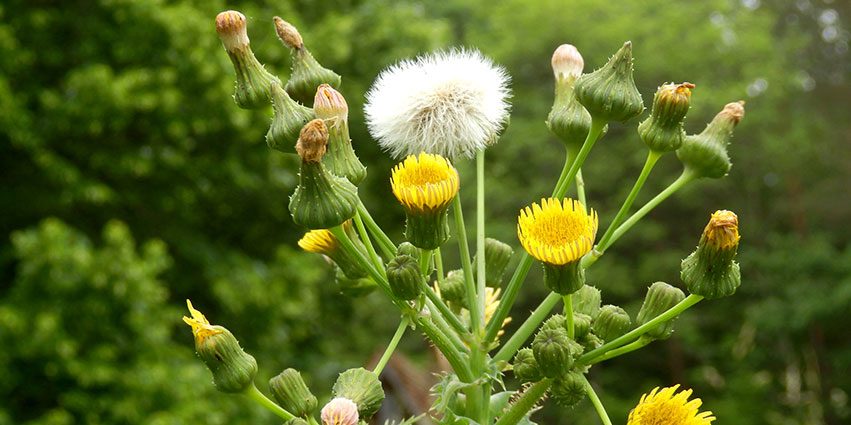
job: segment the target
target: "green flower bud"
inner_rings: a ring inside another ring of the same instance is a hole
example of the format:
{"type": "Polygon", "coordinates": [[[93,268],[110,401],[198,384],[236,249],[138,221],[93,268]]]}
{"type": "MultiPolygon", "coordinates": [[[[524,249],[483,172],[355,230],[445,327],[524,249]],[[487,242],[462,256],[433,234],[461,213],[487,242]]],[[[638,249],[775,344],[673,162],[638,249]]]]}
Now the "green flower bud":
{"type": "MultiPolygon", "coordinates": [[[[343,248],[339,240],[334,236],[332,232],[326,229],[309,230],[298,242],[299,247],[308,252],[316,253],[324,255],[330,258],[343,272],[350,279],[358,279],[368,276],[358,259],[343,248]]],[[[351,219],[342,224],[352,243],[362,252],[366,252],[366,249],[352,228],[351,219]]]]}
{"type": "Polygon", "coordinates": [[[306,417],[312,414],[318,406],[318,400],[311,392],[298,371],[289,367],[269,381],[270,389],[275,400],[285,409],[297,416],[306,417]]]}
{"type": "MultiPolygon", "coordinates": [[[[645,298],[641,308],[637,316],[636,321],[639,326],[648,322],[685,299],[685,294],[679,289],[664,282],[655,282],[649,287],[645,298]]],[[[675,318],[663,323],[651,330],[646,335],[654,339],[667,339],[672,335],[675,318]]]]}
{"type": "Polygon", "coordinates": [[[276,16],[274,22],[278,36],[285,46],[293,50],[293,60],[291,76],[285,87],[286,91],[295,99],[303,104],[307,104],[312,101],[319,86],[324,83],[336,88],[340,87],[341,77],[331,70],[322,67],[307,49],[299,32],[293,25],[276,16]]]}
{"type": "Polygon", "coordinates": [[[583,58],[574,46],[567,44],[563,44],[557,48],[552,57],[552,66],[555,77],[555,100],[546,122],[548,127],[566,146],[569,152],[573,153],[578,152],[590,129],[591,123],[591,115],[579,102],[574,94],[574,87],[576,80],[582,73],[584,66],[583,58]]]}
{"type": "Polygon", "coordinates": [[[687,169],[700,177],[717,178],[725,176],[732,166],[727,149],[731,139],[735,126],[740,122],[744,115],[744,100],[727,104],[714,118],[700,134],[686,136],[681,147],[677,151],[677,156],[687,169]]]}
{"type": "Polygon", "coordinates": [[[601,291],[595,287],[587,285],[582,285],[584,286],[572,295],[573,309],[574,312],[584,314],[589,316],[593,319],[599,315],[601,303],[601,291]]]}
{"type": "Polygon", "coordinates": [[[438,155],[422,153],[409,156],[392,170],[391,183],[393,194],[402,205],[406,214],[406,224],[405,235],[407,240],[418,248],[429,250],[436,249],[449,238],[449,230],[447,214],[449,206],[461,187],[458,172],[448,160],[438,155]]]}
{"type": "Polygon", "coordinates": [[[553,400],[559,405],[565,407],[570,407],[574,406],[584,399],[586,395],[584,384],[584,378],[582,374],[578,372],[572,371],[554,380],[550,389],[550,393],[553,400]]]}
{"type": "Polygon", "coordinates": [[[296,417],[286,422],[285,421],[285,425],[308,425],[308,423],[305,419],[296,417]]]}
{"type": "Polygon", "coordinates": [[[406,255],[410,256],[414,258],[420,258],[421,254],[421,250],[408,242],[403,242],[397,246],[396,255],[406,255]]]}
{"type": "Polygon", "coordinates": [[[592,326],[593,332],[605,341],[611,341],[623,335],[629,331],[631,327],[631,320],[627,312],[620,307],[613,305],[606,305],[601,308],[600,313],[597,318],[593,321],[592,326]]]}
{"type": "Polygon", "coordinates": [[[578,341],[584,347],[584,353],[598,348],[604,344],[604,341],[595,334],[590,332],[589,332],[578,341]]]}
{"type": "Polygon", "coordinates": [[[184,316],[183,321],[191,326],[195,341],[195,348],[197,353],[212,373],[214,384],[219,391],[227,393],[238,393],[243,392],[253,385],[253,381],[258,369],[255,358],[244,351],[232,333],[222,326],[211,325],[204,315],[193,307],[188,299],[187,306],[191,314],[192,318],[184,316]]]}
{"type": "Polygon", "coordinates": [[[245,16],[239,12],[230,10],[218,14],[216,18],[216,30],[234,67],[236,75],[236,82],[234,98],[238,106],[244,109],[257,109],[268,105],[270,100],[270,86],[273,81],[280,82],[278,78],[268,72],[256,58],[251,48],[248,36],[245,16]]]}
{"type": "Polygon", "coordinates": [[[439,287],[441,298],[459,307],[466,307],[466,290],[465,279],[462,270],[453,270],[448,273],[441,283],[439,281],[439,287]]]}
{"type": "Polygon", "coordinates": [[[548,329],[563,328],[566,330],[566,317],[560,314],[555,314],[546,320],[541,326],[542,329],[546,328],[548,329]]]}
{"type": "Polygon", "coordinates": [[[380,380],[376,374],[361,368],[350,369],[340,374],[332,389],[332,394],[336,397],[343,397],[352,401],[357,405],[358,411],[362,420],[370,417],[378,411],[385,396],[380,380]]]}
{"type": "Polygon", "coordinates": [[[369,294],[378,286],[371,278],[358,278],[354,279],[347,277],[343,271],[337,266],[335,273],[335,282],[341,293],[345,296],[355,298],[364,296],[369,294]]]}
{"type": "Polygon", "coordinates": [[[573,319],[574,335],[574,339],[578,340],[584,337],[590,331],[592,320],[590,316],[582,313],[578,313],[574,312],[573,319]]]}
{"type": "Polygon", "coordinates": [[[577,98],[593,117],[607,122],[616,121],[624,122],[641,114],[644,109],[642,98],[635,85],[633,73],[632,44],[628,41],[623,46],[603,67],[589,74],[582,75],[575,83],[574,90],[577,98]]]}
{"type": "Polygon", "coordinates": [[[315,118],[314,110],[303,106],[292,99],[283,89],[279,81],[276,80],[271,83],[271,95],[274,114],[270,127],[266,135],[266,142],[269,147],[285,153],[295,153],[295,145],[301,129],[311,120],[315,118]]]}
{"type": "MultiPolygon", "coordinates": [[[[513,250],[510,245],[504,243],[496,239],[490,238],[486,238],[484,251],[485,255],[486,273],[485,281],[487,287],[500,287],[503,277],[513,254],[513,250]]],[[[473,260],[473,264],[477,264],[478,252],[473,260]]],[[[476,278],[477,269],[475,266],[473,271],[476,278]]]]}
{"type": "Polygon", "coordinates": [[[540,369],[544,375],[551,378],[555,378],[563,375],[569,371],[574,361],[582,352],[582,347],[577,343],[568,337],[567,330],[563,327],[549,326],[551,327],[543,327],[539,330],[534,339],[532,345],[533,354],[540,367],[540,369]]]}
{"type": "Polygon", "coordinates": [[[399,255],[391,260],[386,267],[387,278],[391,289],[394,295],[400,299],[405,300],[413,300],[419,296],[424,280],[417,260],[407,255],[399,255]]]}
{"type": "Polygon", "coordinates": [[[545,285],[551,291],[563,296],[572,294],[582,288],[585,282],[585,272],[583,267],[581,267],[581,261],[574,261],[563,265],[556,265],[543,263],[545,285]]]}
{"type": "Polygon", "coordinates": [[[346,179],[332,175],[326,171],[321,161],[327,145],[328,133],[323,121],[318,119],[309,122],[302,130],[296,148],[302,160],[299,175],[299,183],[290,200],[289,209],[296,224],[312,229],[329,229],[337,226],[354,216],[359,200],[356,187],[346,179]]]}
{"type": "Polygon", "coordinates": [[[342,95],[327,84],[321,84],[317,90],[313,106],[317,117],[326,121],[329,131],[328,153],[322,160],[329,171],[336,176],[345,177],[355,185],[361,184],[367,173],[366,168],[360,161],[354,152],[349,134],[348,120],[348,106],[342,95]]]}
{"type": "Polygon", "coordinates": [[[534,356],[532,348],[523,348],[517,352],[514,359],[513,366],[514,375],[523,382],[535,382],[543,379],[543,375],[534,356]]]}
{"type": "Polygon", "coordinates": [[[691,91],[695,86],[689,82],[680,84],[666,84],[659,87],[655,95],[651,115],[639,124],[638,133],[646,145],[653,151],[659,153],[674,151],[681,146],[685,137],[685,132],[683,128],[683,121],[689,109],[691,91]]]}
{"type": "Polygon", "coordinates": [[[681,278],[686,285],[690,293],[712,299],[728,296],[734,294],[741,283],[741,278],[739,265],[735,260],[740,238],[738,230],[738,218],[734,212],[723,210],[719,210],[712,214],[709,222],[705,228],[696,250],[682,261],[681,272],[681,278]]]}

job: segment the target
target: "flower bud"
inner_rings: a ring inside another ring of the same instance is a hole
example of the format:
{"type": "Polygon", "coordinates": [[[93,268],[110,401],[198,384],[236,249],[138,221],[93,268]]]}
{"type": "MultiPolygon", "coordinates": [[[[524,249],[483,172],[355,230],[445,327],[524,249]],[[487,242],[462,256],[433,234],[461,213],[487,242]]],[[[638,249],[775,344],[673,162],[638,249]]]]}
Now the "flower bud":
{"type": "Polygon", "coordinates": [[[740,238],[738,230],[738,219],[735,213],[725,210],[719,210],[712,214],[709,222],[705,228],[696,250],[682,261],[681,278],[691,294],[700,295],[708,299],[720,298],[734,294],[741,283],[740,266],[735,260],[740,238]]]}
{"type": "Polygon", "coordinates": [[[631,42],[627,41],[619,51],[601,68],[589,74],[582,75],[576,82],[574,90],[579,101],[588,111],[592,117],[608,122],[613,121],[619,121],[623,122],[640,115],[644,109],[642,98],[635,85],[633,77],[633,63],[631,42]]]}
{"type": "Polygon", "coordinates": [[[376,374],[361,368],[350,369],[340,374],[332,389],[332,394],[336,397],[343,397],[354,402],[361,419],[366,419],[370,417],[378,411],[385,396],[380,380],[376,374]]]}
{"type": "Polygon", "coordinates": [[[605,341],[611,341],[623,335],[629,331],[631,327],[631,320],[627,312],[620,307],[613,305],[606,305],[601,308],[600,313],[597,318],[593,321],[592,326],[593,332],[598,336],[605,341]]]}
{"type": "Polygon", "coordinates": [[[356,187],[346,179],[328,173],[321,161],[327,143],[328,133],[323,121],[318,119],[309,122],[302,130],[296,148],[301,160],[298,186],[290,199],[289,209],[296,224],[312,229],[330,229],[354,217],[359,200],[356,187]]]}
{"type": "Polygon", "coordinates": [[[325,120],[329,130],[328,153],[323,159],[325,165],[330,172],[337,176],[344,177],[357,186],[366,176],[366,168],[357,157],[352,147],[347,120],[348,114],[348,106],[342,95],[327,84],[321,84],[318,89],[314,101],[314,108],[317,118],[325,120]]]}
{"type": "Polygon", "coordinates": [[[586,394],[583,375],[578,372],[572,371],[554,380],[550,389],[550,393],[554,401],[559,405],[565,407],[570,407],[574,406],[584,399],[586,394]]]}
{"type": "Polygon", "coordinates": [[[700,177],[717,178],[725,176],[732,166],[727,149],[731,139],[735,126],[740,122],[744,115],[744,100],[727,104],[714,118],[700,134],[686,136],[681,147],[677,151],[677,156],[687,169],[700,177]]]}
{"type": "Polygon", "coordinates": [[[420,258],[421,250],[408,242],[403,242],[397,246],[396,255],[406,255],[410,256],[414,258],[420,258]]]}
{"type": "Polygon", "coordinates": [[[306,417],[310,415],[316,410],[318,403],[317,398],[312,394],[298,371],[292,368],[288,368],[278,375],[274,377],[269,381],[270,389],[275,399],[283,408],[297,416],[306,417]]]}
{"type": "Polygon", "coordinates": [[[321,419],[323,425],[357,425],[359,418],[357,406],[353,401],[343,397],[336,397],[324,406],[321,411],[321,419]]]}
{"type": "Polygon", "coordinates": [[[660,153],[674,151],[681,146],[685,137],[685,132],[683,128],[683,121],[689,109],[691,91],[695,86],[688,82],[680,84],[666,84],[659,87],[655,95],[651,115],[639,124],[638,132],[642,140],[652,151],[660,153]]]}
{"type": "MultiPolygon", "coordinates": [[[[648,289],[646,296],[636,319],[638,326],[643,325],[682,301],[685,297],[684,293],[679,289],[664,282],[654,282],[648,289]]],[[[661,340],[669,338],[672,334],[675,318],[662,323],[645,334],[651,338],[661,340]]]]}
{"type": "Polygon", "coordinates": [[[584,67],[584,60],[576,47],[570,44],[561,44],[554,52],[551,59],[551,63],[555,78],[557,80],[569,78],[577,78],[582,75],[584,67]]]}
{"type": "Polygon", "coordinates": [[[601,303],[601,291],[594,286],[584,285],[579,290],[572,295],[573,310],[575,313],[579,313],[587,315],[594,319],[599,315],[601,303]]]}
{"type": "MultiPolygon", "coordinates": [[[[348,253],[341,245],[340,241],[333,235],[331,231],[324,229],[308,231],[298,242],[299,247],[308,252],[316,253],[324,255],[330,258],[343,272],[350,279],[359,279],[367,276],[366,272],[363,268],[358,259],[348,253]]],[[[364,253],[366,249],[362,244],[352,228],[351,220],[347,220],[343,225],[345,230],[353,244],[364,253]]]]}
{"type": "Polygon", "coordinates": [[[303,106],[292,99],[283,89],[279,81],[276,80],[271,83],[271,93],[274,115],[269,129],[266,135],[266,142],[269,147],[285,153],[295,153],[295,145],[303,126],[316,117],[312,109],[303,106]]]}
{"type": "MultiPolygon", "coordinates": [[[[503,277],[513,254],[513,248],[507,244],[492,238],[486,238],[484,252],[485,256],[486,272],[485,282],[487,287],[500,287],[503,277]]],[[[478,252],[473,260],[473,264],[477,264],[478,252]]],[[[476,277],[478,270],[474,267],[474,277],[476,277]]]]}
{"type": "Polygon", "coordinates": [[[441,298],[451,303],[456,306],[462,307],[466,307],[466,290],[465,279],[462,270],[454,270],[449,272],[443,280],[439,283],[439,287],[441,298]]]}
{"type": "Polygon", "coordinates": [[[245,16],[239,12],[230,10],[219,13],[216,18],[216,30],[234,67],[236,74],[236,82],[234,98],[238,106],[244,109],[257,109],[269,105],[271,84],[274,80],[279,82],[278,78],[268,72],[256,58],[251,48],[247,32],[245,16]]]}
{"type": "Polygon", "coordinates": [[[204,315],[193,307],[188,299],[187,306],[191,314],[192,318],[184,316],[183,321],[191,327],[195,340],[196,351],[212,373],[215,386],[219,391],[227,393],[238,393],[246,390],[253,385],[253,380],[258,370],[256,360],[242,349],[233,334],[222,326],[211,325],[204,315]]]}
{"type": "Polygon", "coordinates": [[[574,94],[574,87],[576,80],[582,73],[584,62],[582,57],[574,46],[567,44],[563,44],[557,48],[552,57],[552,66],[555,77],[555,100],[546,122],[548,127],[566,146],[571,155],[575,154],[580,148],[590,129],[591,121],[591,115],[579,102],[574,94]]]}
{"type": "Polygon", "coordinates": [[[532,349],[528,348],[523,348],[517,352],[514,359],[513,366],[514,375],[523,382],[535,382],[543,379],[543,375],[535,358],[532,349]]]}
{"type": "Polygon", "coordinates": [[[297,417],[285,422],[285,425],[309,425],[309,424],[306,420],[302,418],[297,417]]]}
{"type": "Polygon", "coordinates": [[[285,87],[286,91],[295,99],[303,104],[307,104],[312,101],[318,87],[324,83],[339,89],[341,82],[341,77],[332,71],[321,66],[304,45],[303,39],[295,27],[282,19],[276,16],[274,22],[278,36],[283,43],[293,51],[293,60],[291,76],[285,87]]]}
{"type": "Polygon", "coordinates": [[[345,296],[353,298],[361,297],[369,294],[378,286],[371,278],[360,278],[354,279],[347,277],[343,271],[337,266],[335,273],[335,282],[341,293],[345,296]]]}
{"type": "Polygon", "coordinates": [[[547,329],[564,328],[566,331],[566,319],[564,315],[559,314],[555,314],[547,319],[541,326],[542,329],[547,328],[547,329]]]}
{"type": "Polygon", "coordinates": [[[540,367],[540,369],[544,375],[551,378],[555,378],[563,375],[569,371],[574,361],[583,351],[582,347],[577,343],[568,337],[567,331],[564,327],[550,326],[542,326],[534,338],[532,345],[533,354],[540,367]]]}
{"type": "Polygon", "coordinates": [[[429,250],[436,249],[449,238],[449,228],[447,216],[448,207],[460,189],[460,182],[458,172],[448,160],[438,155],[422,153],[417,156],[409,156],[393,169],[391,179],[392,192],[405,209],[406,217],[405,237],[410,243],[419,248],[429,250]]]}
{"type": "Polygon", "coordinates": [[[588,315],[582,313],[578,313],[574,312],[573,318],[574,336],[576,341],[582,338],[587,335],[591,328],[592,318],[588,315]]]}
{"type": "Polygon", "coordinates": [[[577,341],[583,346],[585,352],[587,352],[598,348],[604,344],[604,341],[595,334],[590,332],[577,341]]]}
{"type": "Polygon", "coordinates": [[[422,286],[424,282],[420,269],[418,261],[412,257],[407,255],[399,255],[394,258],[387,264],[386,269],[387,278],[391,289],[394,295],[400,299],[405,300],[412,300],[416,298],[420,295],[422,286]]]}

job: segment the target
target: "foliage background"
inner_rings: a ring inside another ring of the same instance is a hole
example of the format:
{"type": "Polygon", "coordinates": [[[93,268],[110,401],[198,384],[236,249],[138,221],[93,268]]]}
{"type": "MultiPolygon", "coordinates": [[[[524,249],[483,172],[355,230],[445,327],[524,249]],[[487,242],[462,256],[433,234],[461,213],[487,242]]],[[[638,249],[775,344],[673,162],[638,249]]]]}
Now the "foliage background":
{"type": "MultiPolygon", "coordinates": [[[[619,424],[643,391],[677,382],[693,388],[722,421],[739,424],[839,424],[851,421],[851,350],[847,314],[851,305],[850,199],[851,165],[849,3],[827,0],[590,1],[458,0],[427,2],[370,0],[225,2],[217,0],[100,0],[60,2],[11,0],[0,3],[0,194],[0,401],[0,424],[86,424],[272,423],[272,417],[244,400],[215,392],[201,363],[194,359],[189,330],[179,321],[187,296],[215,322],[227,325],[261,364],[260,383],[286,366],[301,369],[317,392],[325,394],[338,371],[362,364],[389,339],[397,319],[378,295],[352,301],[338,295],[323,261],[293,248],[302,232],[291,223],[285,203],[295,184],[295,163],[292,157],[268,151],[263,140],[270,111],[243,112],[230,101],[233,72],[212,27],[215,13],[233,7],[247,14],[254,50],[269,69],[286,78],[289,54],[275,39],[270,17],[277,14],[298,25],[316,58],[343,75],[355,146],[370,173],[361,193],[381,224],[400,236],[401,210],[387,201],[389,160],[370,139],[362,120],[363,94],[382,68],[402,58],[447,46],[475,46],[505,66],[513,78],[513,112],[510,126],[499,144],[488,151],[488,228],[491,235],[516,244],[513,227],[518,208],[549,191],[561,166],[562,148],[542,124],[553,100],[549,56],[556,45],[571,42],[583,52],[587,71],[598,66],[627,38],[635,43],[637,84],[649,103],[656,86],[669,80],[697,83],[686,129],[696,133],[727,101],[746,99],[747,113],[730,148],[735,167],[725,180],[699,182],[665,203],[620,241],[588,276],[604,291],[604,300],[636,312],[646,286],[658,279],[678,284],[679,260],[691,251],[710,212],[724,207],[740,213],[744,284],[737,296],[702,304],[680,320],[676,337],[597,368],[591,377],[619,424]]],[[[637,175],[645,150],[633,131],[637,121],[611,128],[584,168],[590,201],[607,224],[637,175]]],[[[540,423],[596,423],[588,403],[569,412],[549,406],[539,416],[540,423]]],[[[672,155],[660,163],[638,201],[646,200],[674,178],[680,167],[672,155]]],[[[533,273],[514,312],[515,326],[545,294],[533,273]]],[[[426,370],[432,362],[426,345],[410,333],[402,349],[426,370]]],[[[468,183],[470,163],[457,166],[468,183]]]]}

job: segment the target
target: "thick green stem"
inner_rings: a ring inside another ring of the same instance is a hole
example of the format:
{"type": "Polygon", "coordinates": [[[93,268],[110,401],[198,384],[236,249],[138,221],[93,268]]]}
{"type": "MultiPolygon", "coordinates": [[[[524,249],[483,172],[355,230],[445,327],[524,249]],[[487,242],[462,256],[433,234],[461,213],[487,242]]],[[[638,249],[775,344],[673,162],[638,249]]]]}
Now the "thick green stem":
{"type": "Polygon", "coordinates": [[[656,151],[650,150],[647,157],[644,165],[630,192],[604,234],[597,246],[595,250],[602,254],[610,245],[613,234],[631,207],[634,201],[647,179],[652,169],[655,165],[662,154],[656,151]]]}
{"type": "MultiPolygon", "coordinates": [[[[461,353],[469,353],[469,346],[463,342],[455,331],[451,327],[440,313],[434,303],[427,299],[424,304],[428,308],[430,316],[435,325],[441,330],[448,339],[452,342],[454,347],[461,353]]],[[[464,336],[466,337],[469,335],[465,333],[464,336]]]]}
{"type": "MultiPolygon", "coordinates": [[[[485,224],[485,185],[484,181],[485,157],[485,150],[479,150],[476,157],[476,180],[477,184],[476,195],[476,248],[477,308],[470,313],[474,311],[479,315],[478,326],[474,331],[474,343],[472,347],[474,366],[473,370],[480,378],[484,378],[484,371],[486,367],[485,349],[483,348],[482,341],[485,331],[485,319],[484,314],[486,299],[485,224]]],[[[490,423],[489,416],[489,402],[491,394],[491,383],[486,379],[481,379],[482,402],[479,407],[477,417],[482,425],[490,423]]]]}
{"type": "Polygon", "coordinates": [[[511,406],[508,411],[499,418],[495,425],[515,425],[519,423],[546,393],[552,383],[551,379],[545,378],[527,388],[519,398],[511,406]]]}
{"type": "Polygon", "coordinates": [[[600,356],[595,358],[590,364],[594,364],[617,357],[642,348],[652,342],[654,340],[651,338],[647,338],[641,337],[631,343],[607,352],[600,356]]]}
{"type": "Polygon", "coordinates": [[[423,332],[446,358],[449,363],[462,382],[471,382],[475,379],[472,374],[469,367],[469,358],[456,349],[450,339],[429,319],[418,320],[418,325],[423,332]]]}
{"type": "Polygon", "coordinates": [[[529,254],[524,251],[521,256],[519,263],[507,285],[502,295],[501,300],[496,310],[488,323],[484,340],[484,345],[488,345],[495,340],[504,321],[511,309],[527,274],[533,262],[533,258],[529,254]]]}
{"type": "Polygon", "coordinates": [[[586,200],[585,189],[585,185],[581,169],[580,168],[577,172],[575,179],[576,185],[577,194],[577,198],[581,204],[587,206],[586,200]]]}
{"type": "Polygon", "coordinates": [[[583,375],[583,379],[586,392],[594,407],[603,424],[606,425],[613,425],[601,401],[594,390],[589,381],[583,375]]]}
{"type": "Polygon", "coordinates": [[[247,396],[265,408],[269,410],[286,421],[296,418],[294,415],[283,408],[267,397],[252,384],[245,392],[247,396]]]}
{"type": "Polygon", "coordinates": [[[633,341],[653,329],[658,325],[676,317],[684,311],[697,303],[703,299],[701,295],[690,294],[684,300],[642,325],[624,335],[613,340],[581,356],[576,363],[587,365],[593,363],[596,358],[601,356],[608,352],[633,341]]]}
{"type": "Polygon", "coordinates": [[[427,298],[433,303],[440,314],[448,323],[455,332],[460,336],[466,335],[469,332],[457,316],[433,290],[429,285],[424,283],[422,290],[426,295],[427,298]]]}
{"type": "Polygon", "coordinates": [[[426,280],[430,280],[429,279],[431,272],[431,267],[430,269],[431,262],[431,258],[433,254],[433,250],[421,250],[420,254],[419,263],[421,273],[426,280]]]}
{"type": "Polygon", "coordinates": [[[442,283],[444,276],[444,270],[443,268],[442,255],[439,247],[434,250],[434,259],[437,276],[438,285],[442,283]]]}
{"type": "Polygon", "coordinates": [[[520,348],[550,313],[554,306],[561,300],[561,296],[554,293],[550,293],[511,337],[501,348],[493,358],[493,362],[505,361],[509,361],[520,348]]]}
{"type": "Polygon", "coordinates": [[[354,219],[359,235],[367,249],[371,259],[375,267],[380,268],[384,267],[383,263],[381,259],[378,255],[369,237],[369,235],[365,227],[360,213],[356,213],[354,219]]]}
{"type": "Polygon", "coordinates": [[[373,370],[374,375],[380,375],[384,368],[388,362],[409,325],[410,322],[408,318],[404,317],[401,320],[399,325],[382,356],[373,370]]]}
{"type": "Polygon", "coordinates": [[[472,270],[472,266],[463,215],[459,193],[453,201],[454,217],[461,260],[465,281],[467,303],[469,307],[471,323],[471,331],[476,332],[479,328],[479,321],[480,315],[477,309],[478,301],[477,303],[476,286],[472,270]]]}
{"type": "Polygon", "coordinates": [[[566,325],[569,339],[574,339],[575,334],[574,325],[573,305],[572,300],[572,293],[567,295],[563,296],[564,312],[566,319],[566,325]]]}
{"type": "Polygon", "coordinates": [[[385,257],[389,259],[395,256],[396,246],[392,241],[374,220],[365,206],[360,200],[357,209],[359,214],[361,215],[367,227],[370,231],[374,235],[381,250],[385,257]]]}
{"type": "Polygon", "coordinates": [[[341,225],[331,229],[329,229],[332,233],[341,243],[344,249],[352,256],[357,259],[364,267],[369,275],[388,296],[395,303],[396,299],[391,290],[384,274],[384,269],[375,267],[364,255],[361,251],[356,248],[341,225]]]}
{"type": "Polygon", "coordinates": [[[592,118],[591,127],[587,136],[580,150],[574,159],[570,163],[570,167],[566,162],[559,179],[559,183],[553,193],[553,198],[559,198],[563,197],[585,160],[587,156],[596,142],[606,124],[607,123],[598,119],[592,118]]]}

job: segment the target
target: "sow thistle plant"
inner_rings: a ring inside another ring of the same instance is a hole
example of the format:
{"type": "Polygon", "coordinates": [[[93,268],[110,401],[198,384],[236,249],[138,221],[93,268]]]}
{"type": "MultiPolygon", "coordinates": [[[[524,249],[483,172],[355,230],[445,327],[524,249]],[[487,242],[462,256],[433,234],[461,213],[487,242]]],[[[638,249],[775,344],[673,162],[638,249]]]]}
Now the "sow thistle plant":
{"type": "MultiPolygon", "coordinates": [[[[532,424],[532,415],[546,398],[568,408],[588,398],[605,425],[613,423],[586,376],[594,365],[672,336],[676,317],[702,300],[732,296],[740,284],[739,266],[735,261],[739,240],[737,215],[724,209],[712,213],[695,249],[681,263],[682,289],[664,282],[652,282],[636,318],[616,305],[602,305],[602,290],[586,281],[586,272],[623,235],[666,198],[699,178],[723,178],[732,166],[726,148],[744,112],[743,102],[728,103],[700,134],[686,135],[683,126],[695,85],[664,83],[656,91],[649,115],[638,124],[637,133],[648,149],[646,162],[624,202],[598,239],[599,216],[585,196],[581,167],[610,122],[628,122],[646,110],[633,79],[632,45],[627,41],[601,68],[583,75],[584,61],[576,47],[567,44],[557,47],[551,61],[555,79],[555,101],[546,123],[565,145],[566,161],[551,196],[531,200],[517,215],[517,237],[523,252],[516,256],[511,244],[486,237],[484,216],[485,148],[496,143],[509,118],[508,73],[475,50],[452,50],[429,54],[394,65],[382,72],[366,96],[365,114],[370,132],[384,150],[400,161],[393,169],[388,189],[400,204],[406,218],[404,241],[392,241],[373,219],[357,193],[367,171],[355,153],[348,129],[348,105],[339,90],[341,77],[315,60],[295,27],[276,16],[273,24],[282,43],[292,50],[293,66],[290,80],[284,83],[265,69],[251,52],[244,15],[230,10],[217,16],[216,28],[236,71],[234,99],[240,108],[273,108],[274,116],[266,138],[269,148],[300,156],[299,182],[288,204],[294,222],[308,230],[297,244],[307,252],[324,255],[333,265],[341,293],[354,297],[378,290],[399,310],[401,323],[372,371],[359,367],[343,371],[331,388],[332,399],[321,404],[295,369],[286,369],[269,382],[270,399],[255,386],[258,365],[225,327],[213,325],[187,301],[196,351],[212,373],[214,385],[222,392],[245,394],[291,424],[364,425],[380,408],[384,394],[379,376],[407,329],[416,329],[444,355],[450,367],[433,388],[433,409],[403,423],[422,421],[446,424],[532,424]],[[534,262],[543,267],[543,284],[551,292],[511,335],[503,335],[509,313],[534,262]],[[658,160],[672,151],[684,166],[681,176],[633,213],[633,203],[658,160]],[[471,252],[459,196],[460,177],[452,162],[476,158],[475,252],[471,252]],[[445,244],[454,234],[462,268],[444,271],[445,244]],[[522,383],[518,389],[504,389],[504,377],[512,375],[522,383]],[[575,183],[577,199],[564,197],[575,183]],[[518,266],[508,274],[513,259],[518,266]],[[562,302],[562,313],[552,312],[562,302]]],[[[715,419],[710,411],[700,412],[701,400],[675,385],[645,393],[630,413],[618,412],[630,425],[707,425],[715,419]]]]}

